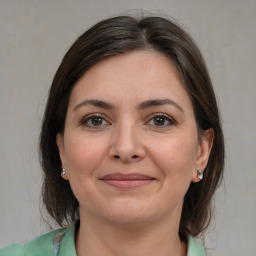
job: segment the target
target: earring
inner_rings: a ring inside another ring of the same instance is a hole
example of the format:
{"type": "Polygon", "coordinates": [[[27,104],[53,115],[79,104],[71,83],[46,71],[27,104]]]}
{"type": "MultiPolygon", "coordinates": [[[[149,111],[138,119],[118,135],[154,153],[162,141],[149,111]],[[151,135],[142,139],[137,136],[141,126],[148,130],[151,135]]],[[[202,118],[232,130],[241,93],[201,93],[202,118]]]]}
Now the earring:
{"type": "Polygon", "coordinates": [[[66,173],[66,169],[64,168],[62,168],[61,173],[61,175],[65,175],[66,173]]]}
{"type": "Polygon", "coordinates": [[[201,181],[203,178],[203,171],[201,169],[197,169],[197,176],[201,181]]]}

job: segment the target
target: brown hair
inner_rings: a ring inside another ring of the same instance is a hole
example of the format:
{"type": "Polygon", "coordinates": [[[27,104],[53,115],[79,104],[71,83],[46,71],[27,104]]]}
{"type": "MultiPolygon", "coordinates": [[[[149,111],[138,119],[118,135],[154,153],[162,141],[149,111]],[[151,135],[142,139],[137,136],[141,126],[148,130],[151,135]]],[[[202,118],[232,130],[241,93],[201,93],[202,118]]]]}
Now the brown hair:
{"type": "Polygon", "coordinates": [[[43,201],[49,214],[53,217],[60,226],[65,226],[71,224],[79,218],[79,204],[72,191],[69,183],[61,178],[60,171],[62,167],[56,142],[56,134],[64,130],[65,119],[71,91],[74,85],[90,67],[108,56],[112,56],[142,49],[153,49],[162,53],[169,58],[177,67],[184,85],[191,99],[199,132],[211,128],[215,131],[215,136],[212,149],[208,163],[204,173],[204,179],[200,182],[191,184],[185,196],[180,225],[180,236],[189,235],[196,236],[207,228],[211,219],[213,194],[220,184],[224,166],[224,143],[216,99],[204,60],[197,46],[186,32],[173,22],[164,18],[156,17],[146,17],[139,19],[127,16],[119,16],[99,22],[79,37],[65,55],[56,73],[51,86],[43,120],[40,139],[40,160],[45,175],[42,193],[43,201]]]}

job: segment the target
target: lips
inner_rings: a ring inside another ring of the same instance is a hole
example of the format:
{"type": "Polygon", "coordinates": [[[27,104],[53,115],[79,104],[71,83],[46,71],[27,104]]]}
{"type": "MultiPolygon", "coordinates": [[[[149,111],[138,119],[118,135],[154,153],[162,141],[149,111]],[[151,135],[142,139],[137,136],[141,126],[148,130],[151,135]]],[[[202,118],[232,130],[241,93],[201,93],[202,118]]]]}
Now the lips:
{"type": "Polygon", "coordinates": [[[103,176],[103,177],[99,179],[106,184],[112,186],[119,188],[128,189],[139,187],[146,185],[154,181],[155,179],[149,176],[141,174],[135,173],[127,174],[113,173],[115,174],[111,174],[103,176]]]}

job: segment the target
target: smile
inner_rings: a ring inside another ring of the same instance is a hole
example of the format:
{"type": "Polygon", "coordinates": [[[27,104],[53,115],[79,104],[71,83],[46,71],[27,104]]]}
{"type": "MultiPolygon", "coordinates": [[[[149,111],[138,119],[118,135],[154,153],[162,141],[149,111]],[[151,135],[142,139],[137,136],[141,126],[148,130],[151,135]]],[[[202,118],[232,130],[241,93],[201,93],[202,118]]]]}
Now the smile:
{"type": "Polygon", "coordinates": [[[126,174],[114,173],[115,174],[110,174],[102,177],[100,180],[108,185],[119,188],[128,189],[134,188],[146,185],[154,181],[155,179],[151,177],[141,174],[134,173],[130,174],[126,174]]]}

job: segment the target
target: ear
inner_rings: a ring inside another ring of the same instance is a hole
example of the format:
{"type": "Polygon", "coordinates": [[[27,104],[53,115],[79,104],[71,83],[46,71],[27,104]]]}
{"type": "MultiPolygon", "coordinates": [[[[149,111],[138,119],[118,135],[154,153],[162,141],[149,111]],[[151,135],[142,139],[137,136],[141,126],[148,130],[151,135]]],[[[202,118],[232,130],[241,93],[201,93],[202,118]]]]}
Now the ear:
{"type": "MultiPolygon", "coordinates": [[[[62,168],[65,168],[66,164],[66,160],[64,144],[64,139],[62,134],[60,133],[59,132],[56,136],[56,143],[58,148],[61,161],[62,165],[62,168]]],[[[66,171],[65,175],[62,175],[62,178],[66,180],[70,179],[68,177],[68,172],[66,171]]]]}
{"type": "Polygon", "coordinates": [[[192,182],[199,182],[200,180],[198,177],[197,170],[199,169],[203,171],[206,168],[209,158],[213,143],[214,137],[214,131],[211,127],[211,129],[205,130],[201,136],[198,147],[197,152],[196,160],[195,163],[195,167],[193,173],[192,182]]]}

